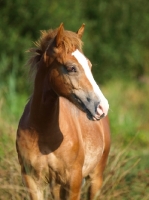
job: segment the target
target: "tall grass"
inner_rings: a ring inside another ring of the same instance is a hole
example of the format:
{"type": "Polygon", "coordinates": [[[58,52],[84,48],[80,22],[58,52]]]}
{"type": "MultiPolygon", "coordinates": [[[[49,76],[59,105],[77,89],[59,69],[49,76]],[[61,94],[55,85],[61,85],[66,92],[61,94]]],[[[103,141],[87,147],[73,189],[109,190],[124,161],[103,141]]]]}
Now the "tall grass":
{"type": "Polygon", "coordinates": [[[146,146],[147,147],[149,143],[149,139],[148,135],[149,129],[149,114],[148,116],[149,105],[148,101],[149,93],[148,86],[149,88],[149,78],[144,82],[140,80],[136,81],[117,80],[109,82],[103,87],[104,93],[108,99],[110,103],[110,108],[109,113],[111,125],[112,133],[112,137],[119,142],[124,143],[122,144],[127,145],[131,139],[132,140],[135,136],[135,141],[134,145],[136,146],[136,143],[140,148],[146,146]]]}
{"type": "MultiPolygon", "coordinates": [[[[142,199],[144,200],[148,200],[149,196],[149,189],[148,185],[149,181],[149,176],[147,176],[148,171],[144,166],[143,169],[139,169],[139,165],[141,164],[141,156],[136,155],[132,156],[129,152],[131,151],[131,145],[129,145],[123,149],[121,147],[117,147],[116,144],[113,144],[110,154],[109,159],[106,170],[104,174],[104,181],[102,189],[100,193],[100,199],[107,200],[129,200],[133,199],[138,200],[142,199]]],[[[15,130],[11,125],[7,125],[5,132],[6,134],[10,134],[8,131],[12,131],[10,136],[11,137],[11,141],[9,137],[7,144],[2,145],[5,150],[5,155],[1,156],[0,163],[0,175],[1,173],[0,182],[0,200],[29,200],[26,190],[23,186],[20,174],[20,167],[18,163],[17,155],[16,155],[14,138],[15,130]]],[[[84,187],[83,191],[82,200],[86,200],[86,190],[84,187]]],[[[53,199],[48,198],[51,200],[53,199]]]]}

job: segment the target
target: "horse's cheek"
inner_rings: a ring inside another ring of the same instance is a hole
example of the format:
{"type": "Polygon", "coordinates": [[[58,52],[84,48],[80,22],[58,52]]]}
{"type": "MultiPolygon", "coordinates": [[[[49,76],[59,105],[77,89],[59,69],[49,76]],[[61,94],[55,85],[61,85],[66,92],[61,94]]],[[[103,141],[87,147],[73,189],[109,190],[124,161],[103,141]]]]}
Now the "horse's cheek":
{"type": "Polygon", "coordinates": [[[62,80],[61,82],[61,77],[58,71],[59,70],[54,69],[54,71],[53,69],[50,75],[50,84],[52,85],[53,89],[57,91],[57,88],[59,90],[62,83],[61,84],[62,80]]]}
{"type": "Polygon", "coordinates": [[[57,75],[54,77],[53,76],[52,82],[53,88],[59,96],[62,96],[67,97],[69,95],[70,91],[70,87],[69,80],[67,76],[57,75]]]}

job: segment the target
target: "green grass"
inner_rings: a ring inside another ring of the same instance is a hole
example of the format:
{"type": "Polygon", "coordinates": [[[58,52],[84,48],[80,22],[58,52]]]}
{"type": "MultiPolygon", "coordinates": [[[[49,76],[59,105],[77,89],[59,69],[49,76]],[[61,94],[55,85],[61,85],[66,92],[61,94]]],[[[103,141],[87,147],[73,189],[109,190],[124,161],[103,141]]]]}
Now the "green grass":
{"type": "MultiPolygon", "coordinates": [[[[100,195],[102,200],[149,200],[149,167],[148,150],[149,138],[148,134],[149,130],[149,117],[148,113],[149,107],[148,100],[149,92],[147,84],[140,82],[120,80],[113,80],[101,87],[110,104],[110,108],[109,115],[111,127],[111,136],[112,144],[108,164],[104,176],[105,176],[103,186],[100,195]]],[[[17,94],[13,95],[8,92],[1,96],[0,103],[0,175],[0,200],[28,200],[25,189],[23,187],[20,175],[20,169],[15,148],[15,138],[18,120],[22,112],[27,99],[25,95],[22,96],[17,94]]],[[[86,195],[84,194],[82,198],[84,200],[86,195]]]]}
{"type": "Polygon", "coordinates": [[[112,133],[112,137],[113,137],[115,142],[117,141],[122,143],[123,145],[127,145],[133,138],[134,140],[134,146],[138,145],[140,147],[147,147],[149,143],[149,139],[148,135],[149,129],[149,116],[147,110],[149,110],[148,98],[149,94],[148,85],[140,82],[120,80],[115,80],[117,81],[108,82],[103,88],[104,93],[109,101],[110,105],[109,115],[110,119],[112,133]]]}

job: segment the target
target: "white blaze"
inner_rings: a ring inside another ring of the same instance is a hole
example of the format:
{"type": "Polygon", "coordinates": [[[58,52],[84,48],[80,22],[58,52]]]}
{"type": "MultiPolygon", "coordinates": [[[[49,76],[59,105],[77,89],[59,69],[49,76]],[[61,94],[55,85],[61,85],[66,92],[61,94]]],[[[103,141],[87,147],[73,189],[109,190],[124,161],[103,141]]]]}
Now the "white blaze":
{"type": "Polygon", "coordinates": [[[105,116],[107,114],[109,106],[108,103],[107,99],[105,98],[99,87],[95,81],[92,74],[88,64],[88,62],[85,56],[77,49],[78,50],[75,50],[72,54],[77,60],[79,63],[83,68],[86,75],[86,76],[91,84],[95,93],[99,99],[100,102],[101,100],[101,106],[102,104],[105,112],[105,116]]]}

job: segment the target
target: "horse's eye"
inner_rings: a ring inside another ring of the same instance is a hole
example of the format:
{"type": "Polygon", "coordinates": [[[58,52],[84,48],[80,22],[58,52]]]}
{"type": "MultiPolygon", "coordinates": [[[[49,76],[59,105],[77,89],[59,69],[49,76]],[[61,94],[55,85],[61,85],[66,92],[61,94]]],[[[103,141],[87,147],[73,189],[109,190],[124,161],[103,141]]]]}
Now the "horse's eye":
{"type": "Polygon", "coordinates": [[[68,66],[67,69],[68,72],[77,72],[76,67],[74,66],[68,66]]]}

